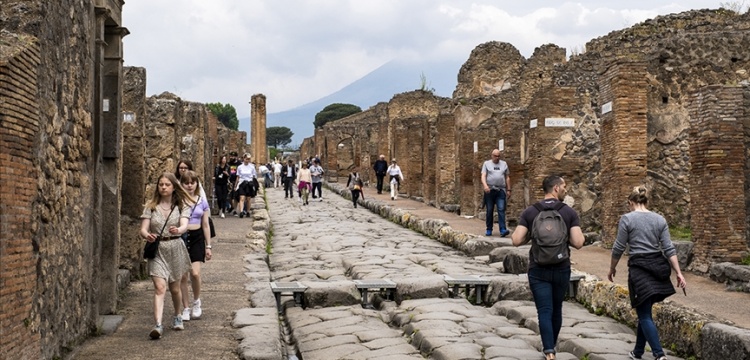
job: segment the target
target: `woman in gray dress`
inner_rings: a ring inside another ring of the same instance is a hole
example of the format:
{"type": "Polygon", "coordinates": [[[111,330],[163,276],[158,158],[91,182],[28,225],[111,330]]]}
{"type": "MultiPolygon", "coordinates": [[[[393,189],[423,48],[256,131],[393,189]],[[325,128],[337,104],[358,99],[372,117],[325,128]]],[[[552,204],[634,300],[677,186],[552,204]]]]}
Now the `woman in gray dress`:
{"type": "Polygon", "coordinates": [[[187,230],[191,207],[193,201],[179,183],[174,175],[170,173],[164,173],[159,179],[151,199],[145,205],[144,211],[141,217],[142,221],[140,235],[148,242],[160,241],[156,257],[148,260],[148,269],[154,285],[154,318],[156,324],[149,334],[152,339],[159,339],[163,333],[162,320],[166,290],[168,284],[174,308],[174,314],[172,326],[174,330],[183,330],[184,326],[181,318],[182,308],[180,281],[183,275],[189,271],[191,266],[187,249],[180,235],[187,230]]]}

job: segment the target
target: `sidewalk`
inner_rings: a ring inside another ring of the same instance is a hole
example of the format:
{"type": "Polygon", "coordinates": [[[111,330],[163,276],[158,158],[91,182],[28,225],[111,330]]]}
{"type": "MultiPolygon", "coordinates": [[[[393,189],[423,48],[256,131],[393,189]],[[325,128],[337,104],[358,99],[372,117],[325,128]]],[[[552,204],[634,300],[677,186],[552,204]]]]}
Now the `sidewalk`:
{"type": "MultiPolygon", "coordinates": [[[[668,299],[678,304],[693,309],[701,313],[710,315],[725,323],[750,330],[750,294],[738,292],[727,291],[725,285],[712,281],[707,277],[683,271],[687,284],[687,297],[680,292],[668,299]]],[[[373,186],[366,190],[365,196],[372,199],[388,203],[424,219],[431,218],[444,220],[454,229],[458,231],[479,236],[484,236],[485,228],[485,221],[475,218],[470,219],[441,210],[418,201],[402,198],[392,201],[388,193],[378,194],[373,186]]],[[[610,261],[610,251],[595,245],[590,245],[578,250],[573,250],[571,256],[574,269],[596,276],[606,282],[610,261]]],[[[615,282],[626,287],[628,275],[626,261],[622,260],[618,266],[615,282]]],[[[499,232],[495,224],[492,237],[499,237],[499,232]]]]}

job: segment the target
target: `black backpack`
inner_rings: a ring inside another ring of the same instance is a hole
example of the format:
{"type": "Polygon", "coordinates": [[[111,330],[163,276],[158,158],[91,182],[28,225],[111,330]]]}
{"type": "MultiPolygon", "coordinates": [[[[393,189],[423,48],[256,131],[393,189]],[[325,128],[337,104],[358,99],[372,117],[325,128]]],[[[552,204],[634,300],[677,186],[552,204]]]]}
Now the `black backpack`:
{"type": "Polygon", "coordinates": [[[531,238],[532,246],[531,251],[537,264],[542,265],[552,265],[560,263],[570,258],[568,242],[569,234],[567,226],[559,211],[565,204],[561,202],[557,202],[552,208],[544,208],[541,203],[534,204],[534,207],[540,211],[535,218],[531,228],[531,238]]]}

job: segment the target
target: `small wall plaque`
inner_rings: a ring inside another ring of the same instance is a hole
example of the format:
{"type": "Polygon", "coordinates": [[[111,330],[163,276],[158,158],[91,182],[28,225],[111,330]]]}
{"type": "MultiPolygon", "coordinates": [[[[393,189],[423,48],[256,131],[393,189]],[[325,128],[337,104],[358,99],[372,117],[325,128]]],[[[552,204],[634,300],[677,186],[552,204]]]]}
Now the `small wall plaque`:
{"type": "Polygon", "coordinates": [[[123,115],[123,122],[133,123],[136,119],[136,115],[132,112],[124,112],[123,115]]]}
{"type": "Polygon", "coordinates": [[[538,125],[538,121],[537,119],[533,119],[531,120],[530,121],[530,129],[536,128],[538,125]]]}
{"type": "Polygon", "coordinates": [[[478,152],[478,142],[475,141],[473,144],[473,152],[476,153],[478,152]]]}
{"type": "Polygon", "coordinates": [[[574,127],[575,125],[575,119],[571,118],[545,118],[545,127],[574,127]]]}
{"type": "Polygon", "coordinates": [[[103,99],[103,112],[109,112],[110,104],[110,100],[108,99],[103,99]]]}
{"type": "Polygon", "coordinates": [[[500,151],[504,151],[504,140],[502,139],[500,140],[499,140],[498,144],[498,148],[500,151]]]}
{"type": "Polygon", "coordinates": [[[602,105],[601,111],[603,115],[612,111],[612,103],[611,101],[602,105]]]}

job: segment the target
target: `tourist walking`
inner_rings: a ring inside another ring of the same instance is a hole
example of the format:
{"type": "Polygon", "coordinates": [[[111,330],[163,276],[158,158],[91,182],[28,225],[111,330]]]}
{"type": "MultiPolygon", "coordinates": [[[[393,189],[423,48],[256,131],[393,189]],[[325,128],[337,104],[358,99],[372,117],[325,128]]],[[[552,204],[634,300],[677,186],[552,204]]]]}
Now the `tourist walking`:
{"type": "Polygon", "coordinates": [[[562,325],[562,307],[565,295],[569,285],[571,270],[569,254],[569,244],[578,250],[584,245],[584,239],[578,215],[572,208],[562,203],[566,193],[566,183],[562,177],[552,174],[543,180],[544,199],[525,209],[520,216],[518,225],[512,235],[512,245],[519,246],[531,241],[528,270],[528,279],[530,288],[537,311],[539,331],[541,336],[543,352],[547,360],[555,359],[557,339],[562,325]],[[556,248],[553,257],[545,249],[539,246],[541,241],[563,245],[556,248]],[[552,231],[542,231],[538,229],[549,229],[552,231]]]}
{"type": "Polygon", "coordinates": [[[284,184],[285,198],[294,199],[293,192],[293,187],[296,180],[297,174],[297,169],[293,162],[293,160],[289,159],[286,165],[282,166],[282,175],[284,179],[284,184]]]}
{"type": "Polygon", "coordinates": [[[152,258],[148,258],[148,270],[154,286],[154,303],[153,312],[155,325],[148,335],[153,339],[159,339],[163,333],[162,321],[166,289],[168,285],[174,307],[172,327],[175,330],[183,330],[184,326],[181,314],[183,310],[182,305],[180,282],[182,277],[190,268],[190,261],[188,253],[180,235],[187,230],[191,207],[193,203],[189,195],[181,186],[174,175],[170,173],[163,173],[159,178],[151,198],[146,202],[141,220],[140,236],[150,243],[158,242],[158,247],[152,258]]]}
{"type": "Polygon", "coordinates": [[[686,288],[686,282],[680,268],[675,248],[670,238],[668,225],[664,217],[647,209],[649,190],[642,185],[634,188],[628,198],[628,204],[631,211],[620,218],[616,240],[612,249],[611,263],[608,278],[611,282],[615,278],[617,263],[627,248],[629,253],[628,268],[628,286],[631,305],[636,311],[638,317],[637,334],[634,350],[629,353],[631,359],[642,359],[647,341],[656,360],[667,360],[665,353],[660,343],[659,335],[652,316],[652,306],[672,295],[676,292],[670,280],[671,272],[676,273],[677,287],[686,288]]]}
{"type": "Polygon", "coordinates": [[[300,195],[300,202],[304,205],[309,205],[309,193],[312,187],[312,181],[311,172],[308,168],[307,164],[303,162],[302,167],[298,172],[297,175],[298,190],[300,195]]]}
{"type": "Polygon", "coordinates": [[[230,168],[227,162],[227,155],[221,156],[220,162],[214,170],[214,191],[217,198],[220,215],[221,218],[225,218],[225,210],[232,206],[227,201],[229,177],[230,177],[230,168]]]}
{"type": "Polygon", "coordinates": [[[503,238],[510,233],[506,227],[506,207],[508,195],[510,191],[510,186],[509,169],[507,163],[500,159],[500,149],[494,149],[491,154],[491,159],[484,162],[481,169],[481,181],[483,186],[484,196],[484,201],[486,209],[486,236],[491,236],[494,224],[494,209],[496,206],[500,234],[503,238]]]}
{"type": "Polygon", "coordinates": [[[388,164],[385,159],[385,155],[380,154],[378,161],[377,159],[372,167],[374,171],[377,179],[377,183],[376,187],[377,191],[377,194],[382,194],[383,185],[383,181],[386,174],[388,168],[388,164]]]}
{"type": "Polygon", "coordinates": [[[237,181],[237,168],[242,165],[242,161],[238,157],[237,152],[232,151],[234,152],[230,152],[230,157],[228,162],[230,169],[230,176],[228,186],[230,190],[229,198],[229,202],[231,206],[228,211],[232,211],[232,212],[236,217],[237,213],[236,210],[238,205],[239,199],[239,193],[236,189],[237,181]]]}
{"type": "Polygon", "coordinates": [[[274,188],[278,188],[283,185],[282,184],[282,178],[281,174],[282,166],[280,162],[276,160],[275,160],[273,165],[274,177],[274,188]]]}
{"type": "MultiPolygon", "coordinates": [[[[193,166],[191,161],[186,160],[179,161],[176,169],[174,175],[179,183],[183,175],[188,171],[194,171],[193,166]]],[[[199,190],[201,196],[207,199],[206,193],[202,185],[200,185],[199,190]]]]}
{"type": "Polygon", "coordinates": [[[355,167],[349,175],[347,183],[347,187],[350,189],[354,208],[357,208],[357,202],[360,196],[361,196],[364,201],[363,185],[363,181],[361,177],[356,168],[355,167]]]}
{"type": "Polygon", "coordinates": [[[392,159],[391,163],[387,170],[387,173],[390,177],[390,185],[391,199],[396,200],[399,191],[400,183],[404,179],[403,174],[400,168],[397,163],[396,159],[392,159]]]}
{"type": "Polygon", "coordinates": [[[202,315],[202,303],[200,298],[202,282],[201,273],[201,263],[212,258],[212,251],[209,222],[210,207],[207,200],[199,195],[198,190],[200,182],[194,171],[188,171],[181,179],[181,184],[195,204],[191,207],[187,230],[183,237],[190,258],[191,266],[190,272],[183,275],[181,282],[181,289],[183,309],[182,316],[183,321],[188,321],[192,319],[199,319],[202,315]],[[191,308],[188,278],[193,292],[193,301],[191,308]]]}
{"type": "Polygon", "coordinates": [[[250,215],[248,211],[250,207],[251,198],[255,197],[257,193],[257,189],[255,187],[255,183],[257,177],[257,173],[254,164],[251,163],[251,155],[246,153],[244,156],[244,163],[237,167],[237,183],[235,186],[235,191],[237,191],[239,195],[239,199],[237,208],[237,212],[240,218],[250,215]]]}
{"type": "Polygon", "coordinates": [[[320,160],[316,158],[314,161],[313,165],[310,169],[312,181],[312,198],[315,199],[316,197],[316,188],[317,190],[317,198],[321,201],[323,200],[322,195],[322,177],[325,172],[320,165],[320,160]]]}

